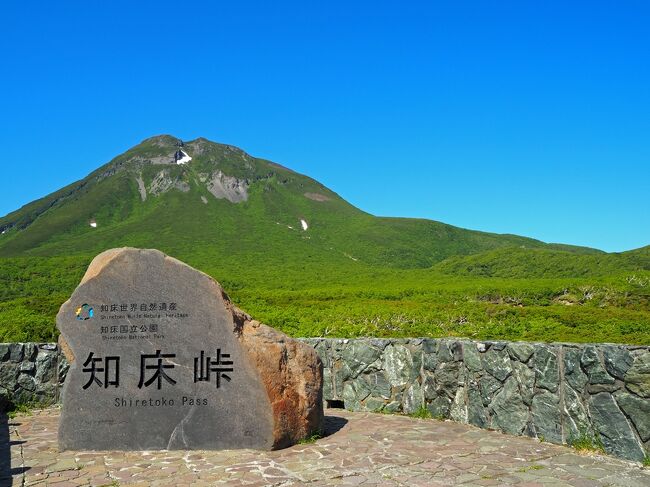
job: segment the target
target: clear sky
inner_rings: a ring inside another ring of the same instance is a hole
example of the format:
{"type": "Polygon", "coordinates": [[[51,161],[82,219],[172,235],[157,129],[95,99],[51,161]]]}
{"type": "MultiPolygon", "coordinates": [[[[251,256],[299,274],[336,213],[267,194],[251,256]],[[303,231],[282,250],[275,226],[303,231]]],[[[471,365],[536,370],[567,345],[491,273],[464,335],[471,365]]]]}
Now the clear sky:
{"type": "Polygon", "coordinates": [[[2,146],[0,216],[78,179],[146,137],[167,132],[187,140],[200,136],[238,146],[256,156],[268,158],[319,180],[358,207],[376,215],[425,217],[463,227],[619,251],[650,245],[650,4],[646,1],[547,1],[347,2],[87,1],[40,2],[11,0],[3,3],[0,91],[0,142],[2,146]]]}

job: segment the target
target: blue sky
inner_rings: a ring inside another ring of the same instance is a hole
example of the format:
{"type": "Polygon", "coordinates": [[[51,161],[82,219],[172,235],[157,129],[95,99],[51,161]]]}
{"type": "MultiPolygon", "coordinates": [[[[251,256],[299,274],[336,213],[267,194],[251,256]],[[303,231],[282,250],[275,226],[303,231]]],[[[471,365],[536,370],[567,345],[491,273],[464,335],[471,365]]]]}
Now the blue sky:
{"type": "Polygon", "coordinates": [[[424,217],[463,227],[620,251],[650,244],[650,29],[650,5],[643,1],[613,2],[452,1],[444,2],[260,2],[20,2],[3,3],[2,75],[0,79],[0,142],[2,146],[0,216],[79,178],[146,137],[166,132],[188,140],[199,136],[239,146],[254,155],[267,158],[314,177],[360,208],[377,215],[424,217]]]}

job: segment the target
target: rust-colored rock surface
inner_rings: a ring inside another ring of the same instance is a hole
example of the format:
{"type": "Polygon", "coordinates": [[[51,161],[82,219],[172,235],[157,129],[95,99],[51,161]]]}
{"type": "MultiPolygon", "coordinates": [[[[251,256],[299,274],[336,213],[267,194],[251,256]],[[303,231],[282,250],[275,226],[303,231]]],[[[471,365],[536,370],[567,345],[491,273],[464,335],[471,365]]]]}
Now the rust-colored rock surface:
{"type": "Polygon", "coordinates": [[[323,426],[322,385],[322,364],[313,348],[295,340],[272,328],[258,322],[246,320],[243,325],[239,335],[242,345],[256,367],[265,387],[273,410],[274,424],[274,448],[281,448],[291,445],[317,431],[321,431],[323,426]]]}

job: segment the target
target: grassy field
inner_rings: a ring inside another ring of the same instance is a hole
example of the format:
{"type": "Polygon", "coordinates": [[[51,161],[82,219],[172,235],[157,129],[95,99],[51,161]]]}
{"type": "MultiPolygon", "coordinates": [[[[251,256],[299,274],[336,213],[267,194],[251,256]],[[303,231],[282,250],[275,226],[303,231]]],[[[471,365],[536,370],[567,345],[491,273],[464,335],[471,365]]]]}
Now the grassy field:
{"type": "MultiPolygon", "coordinates": [[[[602,342],[636,344],[650,344],[650,271],[623,272],[614,275],[573,278],[518,278],[445,275],[440,269],[396,270],[357,267],[351,270],[316,264],[310,266],[256,267],[240,263],[227,265],[223,261],[218,265],[192,263],[222,283],[236,304],[254,317],[293,336],[357,337],[362,336],[398,337],[454,337],[539,341],[602,342]]],[[[82,277],[90,257],[28,257],[0,259],[0,341],[48,341],[56,338],[55,314],[82,277]]]]}

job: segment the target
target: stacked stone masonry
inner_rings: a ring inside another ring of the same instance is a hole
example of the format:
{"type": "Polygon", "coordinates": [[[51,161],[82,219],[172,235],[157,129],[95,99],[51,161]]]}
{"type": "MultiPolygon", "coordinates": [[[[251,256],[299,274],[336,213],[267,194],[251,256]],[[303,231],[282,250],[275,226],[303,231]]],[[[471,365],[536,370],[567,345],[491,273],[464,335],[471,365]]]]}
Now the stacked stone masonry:
{"type": "Polygon", "coordinates": [[[324,400],[342,402],[347,410],[413,413],[425,406],[434,418],[453,420],[516,435],[526,435],[553,443],[568,444],[581,440],[602,445],[607,453],[630,460],[642,461],[650,455],[650,347],[609,345],[547,344],[516,342],[483,342],[447,339],[304,339],[316,349],[324,364],[324,400]]]}
{"type": "MultiPolygon", "coordinates": [[[[640,346],[524,343],[520,342],[484,342],[448,339],[314,339],[302,339],[315,348],[324,364],[324,400],[342,402],[345,408],[354,411],[413,413],[424,407],[436,418],[453,420],[516,435],[526,435],[553,443],[566,444],[585,438],[602,445],[607,453],[630,460],[642,461],[650,455],[650,346],[640,346]]],[[[14,343],[0,345],[0,405],[56,402],[68,367],[63,355],[55,344],[14,343]]]]}
{"type": "Polygon", "coordinates": [[[12,404],[32,405],[30,404],[48,405],[57,402],[59,398],[60,387],[68,369],[68,365],[56,344],[48,343],[0,343],[0,408],[4,410],[12,404]]]}

